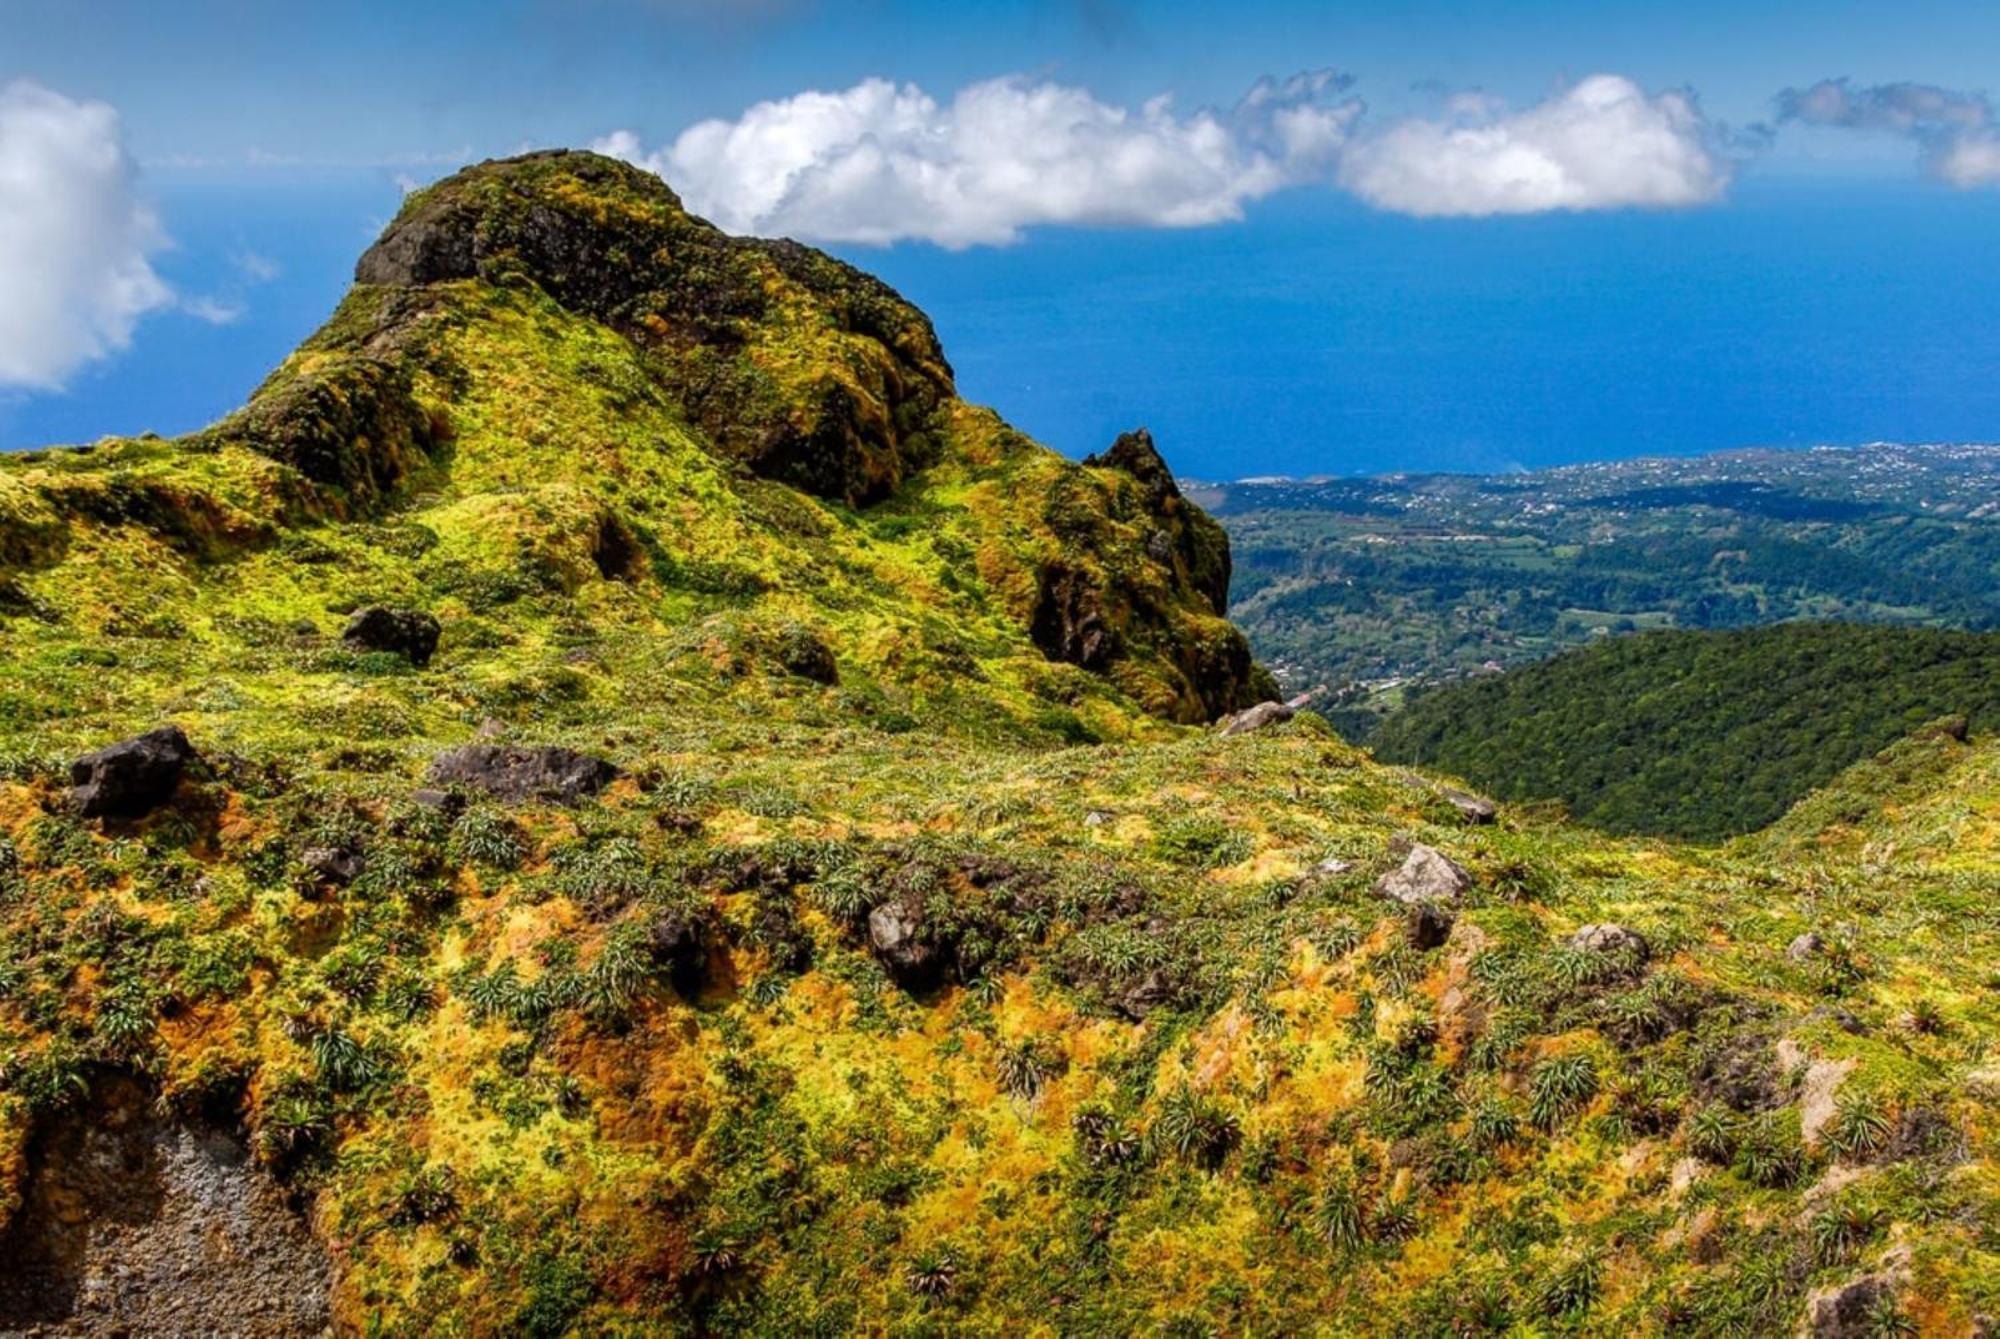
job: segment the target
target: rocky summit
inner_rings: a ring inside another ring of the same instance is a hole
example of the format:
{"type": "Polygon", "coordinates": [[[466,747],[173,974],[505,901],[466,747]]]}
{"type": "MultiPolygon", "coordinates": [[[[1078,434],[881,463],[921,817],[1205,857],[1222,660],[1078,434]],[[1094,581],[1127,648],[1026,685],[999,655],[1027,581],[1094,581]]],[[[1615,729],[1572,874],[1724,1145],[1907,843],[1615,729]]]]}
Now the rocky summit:
{"type": "Polygon", "coordinates": [[[656,177],[603,157],[555,151],[476,166],[407,198],[334,315],[235,412],[201,433],[26,452],[0,461],[0,1253],[33,1271],[0,1283],[0,1331],[165,1333],[197,1316],[248,1332],[430,1334],[1123,1334],[1990,1333],[1999,1309],[2000,747],[1976,731],[1926,730],[1851,768],[1766,830],[1719,845],[1615,838],[1372,762],[1301,703],[1240,715],[1279,696],[1227,619],[1230,549],[1142,429],[1071,463],[961,400],[929,320],[880,282],[801,245],[730,237],[690,214],[656,177]]]}

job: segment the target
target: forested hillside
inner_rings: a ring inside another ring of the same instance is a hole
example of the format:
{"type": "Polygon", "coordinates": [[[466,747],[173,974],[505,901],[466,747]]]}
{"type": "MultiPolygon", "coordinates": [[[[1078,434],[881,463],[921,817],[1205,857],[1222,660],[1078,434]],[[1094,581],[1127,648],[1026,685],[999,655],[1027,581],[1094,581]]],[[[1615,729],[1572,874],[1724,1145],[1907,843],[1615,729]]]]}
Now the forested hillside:
{"type": "Polygon", "coordinates": [[[1608,831],[1716,838],[1764,826],[1841,770],[1938,717],[1963,715],[1976,730],[2000,726],[2000,635],[1804,622],[1736,632],[1660,632],[1616,639],[1501,675],[1441,686],[1415,695],[1373,737],[1378,757],[1451,771],[1512,800],[1559,799],[1576,818],[1608,831]]]}
{"type": "Polygon", "coordinates": [[[1193,492],[1228,527],[1238,556],[1231,614],[1287,686],[1326,685],[1339,701],[1323,703],[1349,738],[1363,739],[1413,683],[1436,682],[1522,665],[1611,635],[1658,628],[1729,629],[1809,618],[1979,630],[2000,626],[2000,447],[1879,445],[1860,449],[1762,450],[1572,466],[1512,476],[1413,475],[1319,481],[1261,481],[1199,486],[1193,492]]]}

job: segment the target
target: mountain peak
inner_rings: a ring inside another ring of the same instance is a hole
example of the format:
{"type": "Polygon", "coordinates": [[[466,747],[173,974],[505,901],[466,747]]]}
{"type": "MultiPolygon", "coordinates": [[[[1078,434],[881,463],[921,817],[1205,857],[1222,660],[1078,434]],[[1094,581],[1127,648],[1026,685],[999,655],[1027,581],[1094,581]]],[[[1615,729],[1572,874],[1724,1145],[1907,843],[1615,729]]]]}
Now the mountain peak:
{"type": "MultiPolygon", "coordinates": [[[[556,151],[478,164],[416,193],[356,266],[357,281],[329,321],[276,369],[241,411],[180,442],[113,444],[51,475],[32,467],[0,482],[38,497],[23,513],[68,518],[0,539],[24,555],[22,597],[63,609],[62,550],[34,538],[62,533],[71,549],[99,527],[165,547],[199,622],[208,562],[293,546],[336,548],[362,526],[399,527],[430,536],[392,570],[361,561],[347,581],[374,600],[439,616],[447,661],[457,627],[483,619],[519,624],[511,591],[575,599],[608,585],[634,592],[633,617],[724,621],[745,664],[801,635],[909,703],[971,695],[1021,725],[1045,717],[1073,737],[1078,707],[1109,713],[1082,734],[1122,733],[1127,710],[1193,723],[1251,704],[1273,688],[1224,617],[1230,562],[1222,529],[1180,496],[1148,436],[1119,442],[1101,463],[1072,464],[960,400],[930,320],[883,282],[796,242],[732,237],[691,214],[658,177],[599,154],[556,151]]],[[[325,590],[326,608],[345,605],[349,591],[325,590]]]]}

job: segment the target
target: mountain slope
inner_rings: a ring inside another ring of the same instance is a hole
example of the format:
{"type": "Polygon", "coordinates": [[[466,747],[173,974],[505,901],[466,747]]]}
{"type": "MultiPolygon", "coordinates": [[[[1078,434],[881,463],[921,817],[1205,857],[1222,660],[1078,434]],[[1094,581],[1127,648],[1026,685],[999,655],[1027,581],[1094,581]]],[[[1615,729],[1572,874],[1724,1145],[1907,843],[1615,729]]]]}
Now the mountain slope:
{"type": "Polygon", "coordinates": [[[1833,624],[1790,624],[1732,633],[1662,632],[1617,639],[1502,675],[1427,690],[1386,721],[1371,742],[1379,757],[1450,770],[1513,800],[1560,799],[1578,819],[1611,831],[1714,838],[1763,827],[1841,770],[1934,718],[1957,713],[1983,731],[2000,726],[2000,635],[1833,624]]]}
{"type": "MultiPolygon", "coordinates": [[[[162,1277],[185,1316],[232,1317],[276,1292],[349,1334],[1780,1332],[1821,1313],[1954,1335],[1999,1306],[1990,964],[2000,953],[1992,867],[1867,864],[1839,844],[1705,850],[1618,840],[1505,811],[1493,823],[1339,742],[1310,714],[1243,736],[1187,728],[1265,686],[1219,608],[1227,551],[1140,433],[1072,466],[955,399],[923,319],[850,270],[793,248],[721,238],[643,174],[585,155],[543,155],[475,168],[411,200],[336,316],[235,416],[194,438],[41,453],[0,468],[0,1221],[0,1329],[105,1330],[156,1313],[162,1277]],[[303,1216],[276,1251],[211,1250],[292,1200],[303,1216]]],[[[1959,850],[1988,849],[1999,823],[1985,780],[1952,791],[1959,850]]]]}

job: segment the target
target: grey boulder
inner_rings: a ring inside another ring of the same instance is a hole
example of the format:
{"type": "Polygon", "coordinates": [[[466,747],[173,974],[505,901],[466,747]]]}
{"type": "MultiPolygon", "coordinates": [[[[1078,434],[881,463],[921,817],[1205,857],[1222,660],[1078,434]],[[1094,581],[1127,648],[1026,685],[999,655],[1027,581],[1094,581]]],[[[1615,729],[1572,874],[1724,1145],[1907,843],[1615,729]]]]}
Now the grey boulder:
{"type": "Polygon", "coordinates": [[[1435,902],[1449,903],[1459,901],[1473,886],[1471,875],[1461,866],[1435,849],[1424,844],[1414,844],[1409,850],[1401,866],[1376,881],[1375,890],[1379,895],[1407,905],[1435,902]]]}
{"type": "Polygon", "coordinates": [[[622,773],[608,761],[557,746],[472,745],[447,750],[433,761],[427,777],[432,786],[473,788],[507,802],[548,801],[569,804],[596,793],[622,773]]]}

